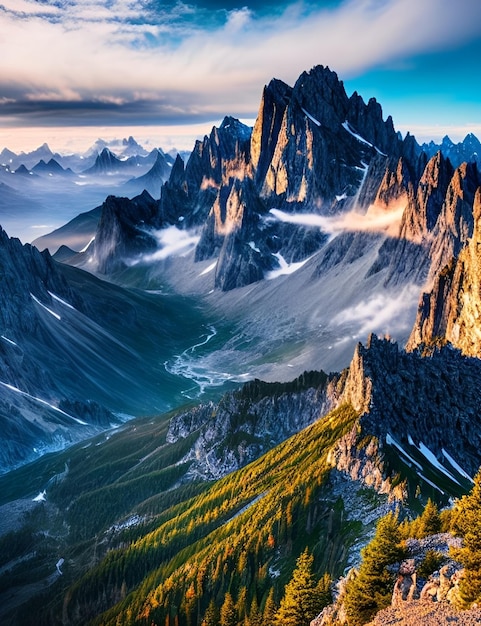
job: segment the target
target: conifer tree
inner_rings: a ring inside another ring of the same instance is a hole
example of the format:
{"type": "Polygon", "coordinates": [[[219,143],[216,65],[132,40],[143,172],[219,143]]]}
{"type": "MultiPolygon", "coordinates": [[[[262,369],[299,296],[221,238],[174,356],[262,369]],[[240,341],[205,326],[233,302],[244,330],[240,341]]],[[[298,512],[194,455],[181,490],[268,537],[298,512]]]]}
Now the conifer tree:
{"type": "Polygon", "coordinates": [[[250,607],[248,621],[249,626],[263,626],[263,620],[262,613],[260,612],[256,597],[254,597],[250,607]]]}
{"type": "Polygon", "coordinates": [[[312,571],[313,557],[306,548],[297,560],[291,579],[285,588],[283,597],[280,604],[279,610],[277,611],[275,624],[278,626],[304,626],[310,622],[321,610],[316,579],[312,571]]]}
{"type": "Polygon", "coordinates": [[[277,605],[275,600],[275,596],[274,587],[271,587],[263,609],[263,626],[274,626],[277,610],[277,605]]]}
{"type": "Polygon", "coordinates": [[[387,566],[401,560],[405,553],[401,543],[401,535],[397,518],[392,512],[379,520],[374,538],[362,552],[362,562],[360,566],[358,576],[352,579],[347,585],[344,603],[349,626],[360,626],[371,620],[375,613],[390,604],[394,582],[394,575],[387,570],[387,566]]]}
{"type": "Polygon", "coordinates": [[[429,498],[420,519],[421,520],[420,529],[421,537],[426,537],[430,535],[436,534],[441,531],[441,519],[437,505],[429,498]]]}
{"type": "Polygon", "coordinates": [[[214,599],[211,599],[203,619],[200,626],[219,626],[219,612],[215,603],[214,599]]]}
{"type": "Polygon", "coordinates": [[[460,582],[459,589],[459,603],[462,608],[466,608],[475,602],[481,602],[481,469],[474,478],[474,485],[470,493],[459,500],[453,510],[452,523],[454,532],[463,538],[463,544],[461,548],[451,550],[451,555],[462,563],[465,569],[464,575],[460,582]]]}
{"type": "Polygon", "coordinates": [[[237,626],[237,613],[235,605],[232,596],[230,592],[226,592],[222,606],[220,610],[220,626],[237,626]]]}

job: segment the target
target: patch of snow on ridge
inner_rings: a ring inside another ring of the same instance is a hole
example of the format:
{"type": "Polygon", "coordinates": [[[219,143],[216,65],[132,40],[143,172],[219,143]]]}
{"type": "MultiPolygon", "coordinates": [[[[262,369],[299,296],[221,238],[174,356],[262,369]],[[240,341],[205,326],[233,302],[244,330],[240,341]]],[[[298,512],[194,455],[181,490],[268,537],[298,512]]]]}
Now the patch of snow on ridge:
{"type": "Polygon", "coordinates": [[[272,280],[280,276],[285,275],[292,274],[303,266],[309,259],[309,258],[299,262],[288,264],[280,253],[277,253],[272,256],[275,256],[279,262],[280,268],[269,272],[264,276],[268,280],[272,280]]]}
{"type": "Polygon", "coordinates": [[[67,307],[73,310],[75,310],[75,309],[72,305],[60,298],[60,297],[49,291],[49,295],[55,300],[67,307]]]}
{"type": "Polygon", "coordinates": [[[375,146],[360,135],[352,129],[348,121],[346,121],[342,123],[342,127],[350,134],[360,142],[373,148],[381,155],[384,156],[388,156],[380,150],[375,146]]]}
{"type": "Polygon", "coordinates": [[[12,340],[8,338],[4,335],[1,335],[1,338],[8,343],[15,346],[18,346],[18,344],[12,340]]]}
{"type": "Polygon", "coordinates": [[[438,460],[432,451],[422,442],[420,442],[418,448],[425,458],[437,469],[457,484],[461,486],[460,484],[449,471],[446,470],[438,460]]]}
{"type": "Polygon", "coordinates": [[[472,477],[464,470],[462,468],[447,451],[443,448],[442,447],[442,452],[445,458],[458,473],[473,483],[474,483],[474,481],[472,477]]]}
{"type": "Polygon", "coordinates": [[[315,124],[319,127],[321,127],[321,122],[318,120],[307,111],[303,108],[301,107],[302,110],[305,115],[315,124]]]}
{"type": "Polygon", "coordinates": [[[95,236],[93,236],[90,240],[79,252],[80,253],[85,253],[93,242],[95,241],[95,236]]]}
{"type": "Polygon", "coordinates": [[[45,305],[35,296],[31,293],[30,294],[33,300],[58,320],[60,321],[61,320],[61,316],[49,308],[45,305]]]}
{"type": "Polygon", "coordinates": [[[199,276],[203,276],[209,273],[214,270],[217,264],[217,260],[210,265],[202,271],[199,275],[199,276]]]}
{"type": "Polygon", "coordinates": [[[25,392],[10,384],[0,381],[0,385],[12,391],[46,406],[55,411],[69,418],[82,425],[88,426],[87,423],[69,414],[57,407],[40,398],[31,395],[25,392]]]}
{"type": "Polygon", "coordinates": [[[46,501],[46,490],[44,490],[38,494],[32,501],[37,502],[42,502],[46,501]]]}
{"type": "Polygon", "coordinates": [[[391,445],[397,448],[401,453],[412,465],[416,466],[419,470],[423,469],[421,465],[414,460],[402,447],[388,432],[386,438],[386,444],[391,445]]]}

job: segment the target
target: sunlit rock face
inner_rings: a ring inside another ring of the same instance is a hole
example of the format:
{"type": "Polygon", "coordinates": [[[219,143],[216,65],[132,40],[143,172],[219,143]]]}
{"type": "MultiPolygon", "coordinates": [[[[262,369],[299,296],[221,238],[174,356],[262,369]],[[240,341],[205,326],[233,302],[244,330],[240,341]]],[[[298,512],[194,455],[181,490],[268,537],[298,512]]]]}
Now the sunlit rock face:
{"type": "MultiPolygon", "coordinates": [[[[432,290],[422,295],[415,324],[408,345],[411,350],[420,345],[430,346],[448,341],[467,355],[480,357],[481,353],[481,328],[480,324],[481,306],[480,286],[481,282],[481,258],[480,254],[481,236],[481,187],[475,193],[472,212],[468,214],[473,222],[472,236],[457,258],[453,258],[436,276],[432,290]]],[[[458,175],[453,190],[454,201],[451,207],[450,216],[457,210],[463,226],[469,223],[464,214],[465,200],[470,194],[470,188],[465,192],[460,184],[463,179],[458,175]]],[[[460,232],[455,227],[454,232],[460,232]]]]}

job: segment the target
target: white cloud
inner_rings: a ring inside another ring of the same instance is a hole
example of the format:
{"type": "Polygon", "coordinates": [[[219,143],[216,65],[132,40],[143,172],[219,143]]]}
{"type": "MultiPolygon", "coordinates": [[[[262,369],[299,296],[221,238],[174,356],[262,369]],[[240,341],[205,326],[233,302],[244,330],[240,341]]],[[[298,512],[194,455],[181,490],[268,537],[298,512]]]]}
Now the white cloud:
{"type": "Polygon", "coordinates": [[[396,294],[389,292],[382,294],[377,294],[372,297],[342,311],[332,319],[332,326],[349,326],[354,338],[365,338],[371,331],[379,334],[388,333],[395,335],[400,334],[411,328],[419,297],[419,286],[413,285],[404,288],[396,294]]]}
{"type": "Polygon", "coordinates": [[[54,100],[85,100],[116,103],[159,102],[159,124],[164,113],[218,118],[219,112],[233,112],[238,116],[249,116],[257,109],[262,86],[275,76],[292,84],[301,71],[319,63],[331,66],[341,77],[349,78],[381,64],[401,62],[407,56],[452,46],[481,32],[481,3],[477,0],[459,0],[455,3],[441,0],[350,0],[342,2],[337,8],[308,10],[300,3],[291,4],[282,14],[259,17],[246,8],[227,12],[223,24],[207,28],[203,22],[207,13],[196,13],[195,7],[179,2],[171,8],[153,11],[151,2],[144,0],[64,0],[61,5],[25,0],[5,0],[0,8],[0,56],[4,61],[0,85],[4,97],[20,100],[44,93],[54,100]]]}
{"type": "Polygon", "coordinates": [[[289,213],[281,211],[277,209],[271,209],[270,213],[278,220],[289,223],[307,226],[318,227],[328,234],[335,235],[347,231],[353,232],[358,231],[383,232],[395,236],[398,232],[403,212],[405,208],[405,203],[401,201],[399,204],[393,204],[387,209],[371,206],[366,213],[360,213],[355,210],[333,216],[325,216],[309,213],[289,213]]]}

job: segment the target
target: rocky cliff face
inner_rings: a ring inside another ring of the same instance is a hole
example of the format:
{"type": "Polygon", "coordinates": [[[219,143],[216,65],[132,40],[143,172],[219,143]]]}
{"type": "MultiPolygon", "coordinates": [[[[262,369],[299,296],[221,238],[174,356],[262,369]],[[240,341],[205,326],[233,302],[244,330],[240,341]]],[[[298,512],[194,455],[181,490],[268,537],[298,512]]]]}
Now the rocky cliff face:
{"type": "Polygon", "coordinates": [[[246,384],[238,391],[226,394],[218,404],[210,403],[172,417],[166,441],[173,443],[197,432],[195,443],[183,460],[191,463],[187,478],[217,479],[245,465],[293,434],[300,431],[332,408],[331,398],[327,394],[327,376],[323,373],[310,372],[303,375],[291,383],[266,383],[256,380],[246,384]]]}
{"type": "Polygon", "coordinates": [[[436,275],[432,291],[422,294],[416,320],[408,345],[409,350],[421,346],[430,346],[447,342],[458,348],[466,355],[479,357],[481,353],[481,334],[479,328],[479,319],[481,308],[479,286],[481,281],[479,247],[481,243],[480,217],[481,213],[481,187],[475,193],[472,212],[463,211],[466,207],[465,197],[471,197],[472,189],[465,193],[461,190],[456,194],[455,206],[459,211],[465,226],[463,238],[469,242],[456,257],[453,253],[449,263],[436,275]],[[469,233],[473,234],[468,240],[469,233]],[[468,227],[472,223],[472,228],[468,227]]]}
{"type": "Polygon", "coordinates": [[[396,344],[388,340],[371,336],[366,347],[359,344],[349,368],[338,379],[331,382],[328,396],[337,398],[338,403],[349,402],[361,413],[360,422],[351,434],[341,439],[331,454],[331,461],[336,467],[380,491],[394,493],[398,498],[405,495],[406,484],[393,488],[393,479],[400,470],[399,458],[405,466],[401,473],[406,477],[412,471],[411,486],[420,480],[426,484],[442,485],[445,480],[453,489],[465,483],[466,475],[458,471],[461,467],[471,476],[475,475],[481,460],[479,452],[481,426],[477,404],[476,390],[481,381],[481,361],[463,357],[460,352],[448,347],[435,351],[427,358],[416,352],[409,353],[399,350],[396,344]],[[393,462],[393,455],[399,459],[393,462]]]}
{"type": "Polygon", "coordinates": [[[109,274],[125,267],[125,263],[130,261],[138,255],[155,250],[157,245],[154,237],[149,231],[158,224],[158,202],[153,199],[148,192],[144,191],[141,195],[133,199],[110,196],[106,199],[101,208],[101,217],[98,225],[92,250],[88,250],[96,270],[103,274],[109,274]]]}

